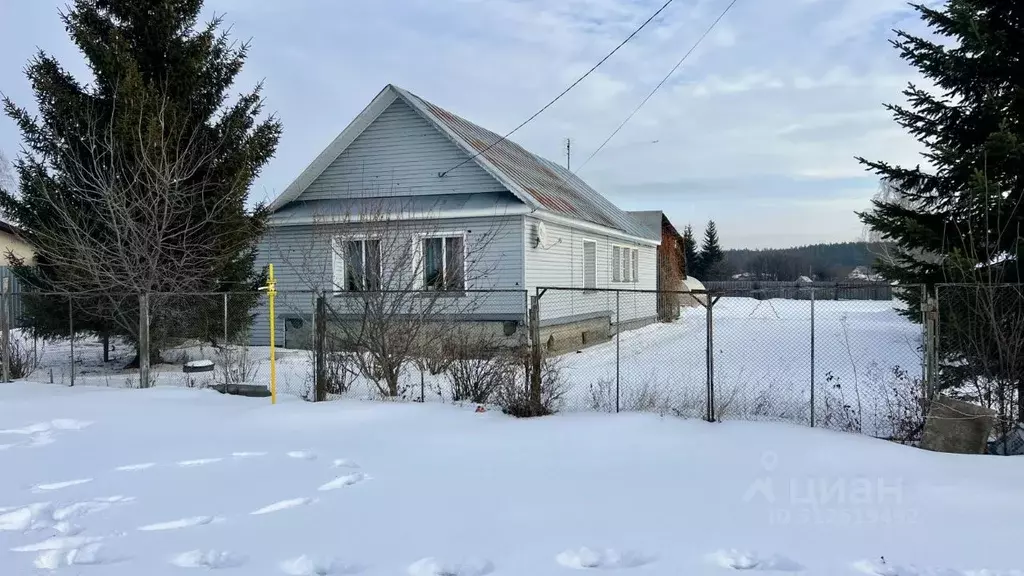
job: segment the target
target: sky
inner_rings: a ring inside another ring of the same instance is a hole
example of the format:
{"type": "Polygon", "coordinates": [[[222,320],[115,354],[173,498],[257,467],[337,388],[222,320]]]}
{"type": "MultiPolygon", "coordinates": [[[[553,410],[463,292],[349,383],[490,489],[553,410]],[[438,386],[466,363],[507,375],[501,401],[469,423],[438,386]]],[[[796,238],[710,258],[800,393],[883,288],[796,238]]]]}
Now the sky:
{"type": "MultiPolygon", "coordinates": [[[[633,118],[597,155],[584,162],[658,83],[726,6],[730,0],[675,0],[657,18],[583,82],[511,138],[528,149],[553,161],[566,162],[565,139],[571,140],[571,166],[581,177],[624,210],[663,210],[678,228],[690,223],[700,235],[707,220],[715,220],[724,248],[782,247],[863,239],[865,231],[854,211],[868,209],[879,182],[856,162],[856,156],[914,165],[921,162],[919,145],[894,123],[882,103],[902,103],[905,84],[922,81],[889,43],[894,28],[923,32],[919,18],[903,0],[740,0],[691,56],[633,118]]],[[[507,133],[557,95],[655,12],[662,0],[206,0],[206,16],[223,15],[235,39],[252,41],[250,54],[235,91],[247,91],[262,79],[267,111],[280,117],[285,129],[280,145],[251,192],[251,201],[274,199],[387,83],[394,83],[495,132],[507,133]]],[[[66,35],[57,13],[64,3],[47,0],[0,0],[0,91],[22,106],[35,107],[23,67],[38,48],[55,55],[81,79],[88,79],[88,68],[66,35]]],[[[20,151],[20,135],[9,118],[0,116],[0,151],[10,158],[20,151]]]]}

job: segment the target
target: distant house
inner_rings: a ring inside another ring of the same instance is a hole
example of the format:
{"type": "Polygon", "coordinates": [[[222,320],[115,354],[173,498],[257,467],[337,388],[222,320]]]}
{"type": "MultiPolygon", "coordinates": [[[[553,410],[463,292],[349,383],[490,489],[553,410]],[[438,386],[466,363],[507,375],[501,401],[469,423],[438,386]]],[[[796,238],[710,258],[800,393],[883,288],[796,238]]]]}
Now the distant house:
{"type": "MultiPolygon", "coordinates": [[[[325,290],[341,302],[350,292],[388,287],[372,279],[376,276],[401,279],[396,285],[421,290],[446,290],[456,297],[483,299],[459,317],[467,322],[500,323],[505,330],[522,328],[528,297],[546,286],[572,289],[545,291],[540,299],[542,338],[563,347],[582,343],[586,335],[607,336],[617,329],[643,325],[657,320],[658,310],[654,293],[617,295],[604,289],[613,288],[653,290],[658,287],[658,247],[663,237],[608,201],[572,172],[399,87],[387,85],[270,206],[269,232],[259,247],[259,263],[274,263],[281,297],[277,339],[296,346],[308,337],[313,298],[308,294],[288,297],[287,290],[325,290]],[[386,266],[387,257],[381,254],[385,244],[409,247],[410,257],[386,266]],[[501,296],[477,294],[475,290],[520,291],[501,296]]],[[[268,318],[261,314],[254,323],[254,342],[264,344],[269,340],[268,318]]]]}
{"type": "Polygon", "coordinates": [[[12,254],[30,264],[34,262],[34,250],[22,237],[21,232],[13,225],[3,220],[0,220],[0,266],[9,266],[8,254],[12,254]]]}
{"type": "Polygon", "coordinates": [[[659,292],[657,307],[659,321],[670,321],[678,318],[680,314],[680,298],[679,291],[688,291],[685,284],[686,276],[685,250],[682,236],[662,211],[638,211],[630,213],[643,224],[652,238],[658,238],[660,242],[657,251],[657,278],[656,287],[659,292]]]}
{"type": "Polygon", "coordinates": [[[876,282],[884,280],[879,274],[872,273],[871,269],[867,266],[857,266],[848,274],[847,279],[854,281],[866,281],[876,282]]]}

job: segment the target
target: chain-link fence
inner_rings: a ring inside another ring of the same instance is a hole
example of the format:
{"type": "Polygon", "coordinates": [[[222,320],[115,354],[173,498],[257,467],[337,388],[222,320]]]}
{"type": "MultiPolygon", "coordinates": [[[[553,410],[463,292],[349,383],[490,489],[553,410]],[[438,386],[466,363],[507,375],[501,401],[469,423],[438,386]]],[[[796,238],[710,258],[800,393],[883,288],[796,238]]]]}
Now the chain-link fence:
{"type": "Polygon", "coordinates": [[[5,380],[23,380],[63,385],[139,386],[134,342],[138,335],[140,300],[138,295],[109,293],[99,294],[80,294],[33,292],[10,292],[6,290],[0,293],[0,349],[5,380]]]}
{"type": "Polygon", "coordinates": [[[320,400],[343,396],[491,403],[511,386],[525,390],[525,366],[528,337],[526,292],[522,290],[464,290],[460,291],[386,291],[325,294],[317,298],[313,334],[314,397],[320,400]]]}
{"type": "Polygon", "coordinates": [[[897,300],[874,300],[876,290],[866,291],[862,299],[836,298],[847,291],[833,287],[822,292],[828,299],[817,299],[818,287],[773,287],[770,296],[760,290],[672,293],[681,306],[678,316],[661,313],[665,292],[539,288],[539,339],[548,358],[559,366],[563,379],[562,410],[644,411],[712,419],[780,420],[899,438],[914,433],[922,419],[920,402],[923,372],[922,327],[908,316],[913,313],[897,300]]]}
{"type": "MultiPolygon", "coordinates": [[[[566,411],[642,411],[696,418],[780,420],[899,438],[920,423],[923,383],[922,324],[910,318],[921,312],[891,299],[848,299],[849,291],[811,287],[793,286],[759,290],[692,292],[549,288],[527,291],[316,292],[277,292],[274,325],[277,392],[315,400],[345,397],[496,403],[509,394],[528,395],[537,374],[544,404],[566,411]]],[[[270,316],[266,292],[125,295],[5,294],[3,305],[10,377],[66,385],[140,386],[136,343],[148,342],[150,384],[202,387],[240,385],[268,388],[270,381],[270,316]],[[107,337],[96,329],[105,316],[119,319],[107,337]]],[[[970,326],[948,313],[943,321],[944,345],[956,335],[947,325],[970,326]]],[[[952,306],[953,294],[938,296],[952,306]]]]}
{"type": "Polygon", "coordinates": [[[936,329],[938,374],[937,388],[946,395],[981,405],[991,410],[997,419],[996,438],[1019,442],[1024,441],[1024,431],[1015,431],[1024,411],[1024,305],[1024,285],[1016,284],[985,285],[973,284],[942,284],[935,288],[935,300],[938,306],[938,321],[936,329]]]}
{"type": "Polygon", "coordinates": [[[165,385],[201,388],[244,384],[265,388],[269,383],[269,348],[251,347],[253,320],[266,306],[266,295],[258,292],[184,294],[77,294],[26,291],[3,293],[0,305],[0,335],[6,379],[55,384],[137,388],[146,385],[165,385]]]}

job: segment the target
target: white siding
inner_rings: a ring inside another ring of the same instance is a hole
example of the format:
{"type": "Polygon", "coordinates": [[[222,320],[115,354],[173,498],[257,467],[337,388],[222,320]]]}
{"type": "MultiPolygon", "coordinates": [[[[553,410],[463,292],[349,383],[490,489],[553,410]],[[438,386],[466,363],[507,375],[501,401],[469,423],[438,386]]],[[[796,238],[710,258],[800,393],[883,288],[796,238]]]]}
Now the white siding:
{"type": "Polygon", "coordinates": [[[348,197],[421,195],[504,191],[504,187],[473,161],[467,162],[441,179],[438,175],[470,157],[401,100],[396,100],[350,144],[348,148],[314,180],[297,200],[309,200],[348,197]]]}
{"type": "MultiPolygon", "coordinates": [[[[289,226],[270,229],[261,243],[257,259],[257,266],[274,263],[278,289],[276,337],[283,346],[284,334],[282,317],[308,317],[313,311],[313,291],[320,290],[330,291],[333,272],[333,250],[329,242],[333,231],[305,226],[289,226]]],[[[522,256],[522,217],[501,217],[445,220],[438,222],[413,222],[389,224],[391,233],[405,245],[412,246],[414,237],[421,233],[465,232],[467,237],[467,288],[471,290],[524,290],[522,256]]],[[[478,304],[470,307],[459,307],[476,315],[505,316],[525,313],[525,295],[520,293],[472,294],[478,304]]],[[[257,311],[252,340],[255,345],[269,344],[269,325],[266,306],[262,304],[257,311]]],[[[393,247],[399,244],[384,240],[385,260],[389,260],[388,252],[400,256],[393,247]]],[[[397,280],[383,289],[405,289],[412,285],[408,282],[397,280]]],[[[395,264],[400,270],[413,269],[411,262],[395,264]]],[[[351,227],[341,234],[359,233],[358,227],[351,227]]]]}
{"type": "MultiPolygon", "coordinates": [[[[583,241],[593,241],[596,245],[596,263],[597,289],[616,288],[623,290],[656,290],[656,247],[632,243],[600,234],[545,222],[547,233],[547,247],[536,246],[536,225],[541,221],[529,216],[525,220],[524,241],[526,286],[532,296],[538,287],[570,288],[567,290],[548,290],[541,299],[541,319],[544,324],[558,323],[559,319],[568,320],[581,317],[603,315],[615,322],[616,292],[588,292],[584,290],[583,263],[583,241]],[[638,262],[636,269],[639,277],[635,281],[625,282],[612,282],[612,246],[622,246],[637,250],[638,262]]],[[[656,317],[656,297],[654,293],[618,292],[621,321],[648,319],[656,317]]]]}

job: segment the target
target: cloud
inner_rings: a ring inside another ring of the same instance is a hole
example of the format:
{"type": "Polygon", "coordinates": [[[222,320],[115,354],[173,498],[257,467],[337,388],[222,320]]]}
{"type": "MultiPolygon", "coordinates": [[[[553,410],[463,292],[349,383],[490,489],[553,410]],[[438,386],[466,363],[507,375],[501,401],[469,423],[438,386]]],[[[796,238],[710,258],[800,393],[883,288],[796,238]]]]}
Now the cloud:
{"type": "MultiPolygon", "coordinates": [[[[615,138],[580,171],[581,176],[623,207],[666,210],[672,218],[697,223],[715,217],[726,245],[755,245],[852,236],[860,226],[850,207],[867,204],[875,184],[853,158],[858,155],[914,164],[919,161],[919,146],[893,123],[880,105],[904,100],[899,90],[915,76],[886,42],[894,25],[914,26],[914,16],[903,0],[781,0],[740,2],[690,58],[615,138]],[[791,191],[804,190],[805,182],[813,182],[815,203],[807,203],[791,191]],[[764,182],[773,182],[769,208],[764,207],[764,182]],[[728,195],[707,195],[725,181],[728,195]]],[[[495,131],[506,133],[550,100],[621,41],[662,4],[662,0],[411,0],[349,1],[313,0],[291,3],[207,0],[207,13],[225,13],[237,39],[251,39],[251,55],[241,75],[238,91],[264,80],[268,110],[278,113],[286,128],[277,155],[265,169],[252,194],[256,200],[275,197],[386,83],[393,82],[495,131]]],[[[729,0],[678,0],[578,87],[512,138],[553,161],[563,159],[564,138],[573,139],[574,167],[581,165],[664,76],[726,5],[729,0]]],[[[57,18],[58,0],[7,5],[0,29],[0,86],[18,103],[31,106],[33,99],[21,70],[37,45],[64,58],[78,59],[57,18]]],[[[11,122],[0,119],[0,148],[14,155],[20,138],[11,122]]]]}

